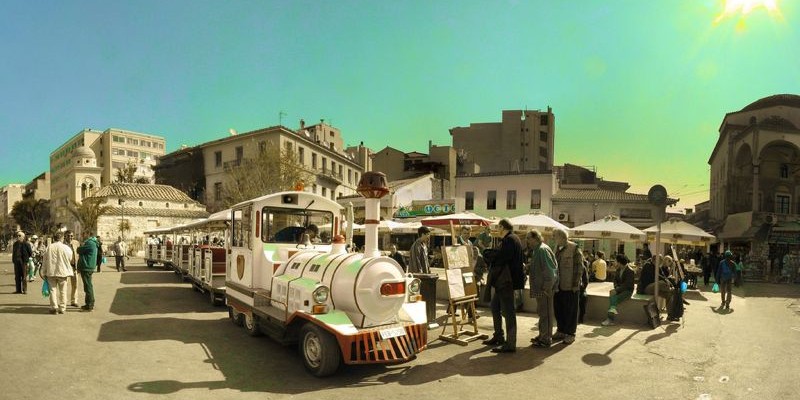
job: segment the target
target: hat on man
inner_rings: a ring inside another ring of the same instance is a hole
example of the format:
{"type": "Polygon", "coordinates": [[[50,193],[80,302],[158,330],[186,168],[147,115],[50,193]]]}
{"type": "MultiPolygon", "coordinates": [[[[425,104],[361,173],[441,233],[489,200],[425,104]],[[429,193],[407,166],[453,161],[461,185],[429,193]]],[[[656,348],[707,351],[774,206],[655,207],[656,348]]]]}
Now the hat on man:
{"type": "Polygon", "coordinates": [[[733,257],[733,253],[729,250],[726,250],[724,253],[724,257],[727,258],[731,258],[733,257]]]}
{"type": "Polygon", "coordinates": [[[418,234],[420,235],[427,234],[431,232],[431,229],[425,226],[422,226],[418,228],[418,234]]]}

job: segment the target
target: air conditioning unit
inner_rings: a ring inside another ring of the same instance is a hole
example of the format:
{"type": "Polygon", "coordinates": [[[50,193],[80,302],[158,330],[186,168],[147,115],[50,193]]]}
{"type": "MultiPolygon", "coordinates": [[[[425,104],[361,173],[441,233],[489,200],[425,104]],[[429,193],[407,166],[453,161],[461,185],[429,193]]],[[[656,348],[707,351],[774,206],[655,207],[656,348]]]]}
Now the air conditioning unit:
{"type": "Polygon", "coordinates": [[[569,221],[569,214],[567,213],[563,213],[563,212],[558,214],[557,219],[558,221],[563,222],[569,221]]]}
{"type": "Polygon", "coordinates": [[[777,215],[773,214],[767,214],[765,218],[765,220],[766,224],[771,225],[773,226],[777,224],[778,220],[778,219],[777,215]]]}

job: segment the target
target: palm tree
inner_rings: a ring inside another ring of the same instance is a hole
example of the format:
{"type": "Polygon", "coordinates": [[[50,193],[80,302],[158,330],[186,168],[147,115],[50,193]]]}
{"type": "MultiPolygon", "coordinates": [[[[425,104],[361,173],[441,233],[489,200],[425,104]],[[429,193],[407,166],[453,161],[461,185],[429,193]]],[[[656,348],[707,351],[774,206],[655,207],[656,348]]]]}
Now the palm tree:
{"type": "Polygon", "coordinates": [[[101,205],[104,199],[100,198],[94,198],[90,197],[84,199],[80,204],[76,205],[68,204],[66,207],[68,211],[77,219],[83,230],[91,230],[92,232],[96,231],[98,218],[110,211],[113,207],[106,205],[101,205]]]}

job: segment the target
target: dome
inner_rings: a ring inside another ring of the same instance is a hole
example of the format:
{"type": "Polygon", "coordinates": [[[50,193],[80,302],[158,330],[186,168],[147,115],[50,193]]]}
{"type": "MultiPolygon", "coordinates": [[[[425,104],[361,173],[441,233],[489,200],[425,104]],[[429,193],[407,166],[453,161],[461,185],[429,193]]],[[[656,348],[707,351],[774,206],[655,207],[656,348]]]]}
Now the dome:
{"type": "Polygon", "coordinates": [[[751,111],[778,106],[786,106],[800,108],[800,96],[791,94],[779,94],[777,95],[769,96],[758,100],[748,105],[739,111],[751,111]]]}
{"type": "Polygon", "coordinates": [[[82,147],[78,147],[73,150],[73,158],[86,158],[95,159],[96,157],[94,151],[90,149],[91,148],[84,146],[80,146],[82,147]]]}

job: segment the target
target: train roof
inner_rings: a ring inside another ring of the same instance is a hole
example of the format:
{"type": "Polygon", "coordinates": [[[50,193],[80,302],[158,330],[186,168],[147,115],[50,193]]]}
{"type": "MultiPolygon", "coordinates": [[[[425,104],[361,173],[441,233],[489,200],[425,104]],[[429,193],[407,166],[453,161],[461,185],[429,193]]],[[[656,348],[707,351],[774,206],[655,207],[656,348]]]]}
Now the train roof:
{"type": "MultiPolygon", "coordinates": [[[[313,199],[317,205],[321,203],[327,206],[338,210],[342,210],[345,208],[338,203],[326,197],[312,193],[301,191],[285,191],[283,192],[273,193],[239,203],[233,206],[235,208],[247,204],[255,203],[271,199],[277,197],[279,198],[284,195],[291,194],[296,194],[302,198],[313,199]]],[[[300,206],[305,205],[301,203],[300,206]]]]}

